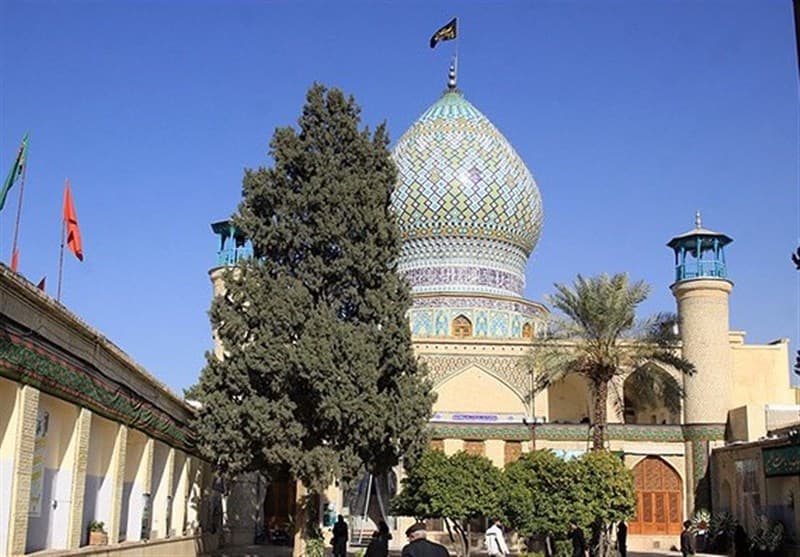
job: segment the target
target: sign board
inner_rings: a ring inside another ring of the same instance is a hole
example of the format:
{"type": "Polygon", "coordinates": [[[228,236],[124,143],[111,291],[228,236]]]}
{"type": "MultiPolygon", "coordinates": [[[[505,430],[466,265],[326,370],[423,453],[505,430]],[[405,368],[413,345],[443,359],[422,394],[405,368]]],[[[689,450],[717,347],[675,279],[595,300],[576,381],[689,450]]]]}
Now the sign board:
{"type": "Polygon", "coordinates": [[[770,448],[763,448],[762,454],[764,469],[764,475],[767,477],[796,475],[800,475],[800,445],[785,446],[770,448]]]}

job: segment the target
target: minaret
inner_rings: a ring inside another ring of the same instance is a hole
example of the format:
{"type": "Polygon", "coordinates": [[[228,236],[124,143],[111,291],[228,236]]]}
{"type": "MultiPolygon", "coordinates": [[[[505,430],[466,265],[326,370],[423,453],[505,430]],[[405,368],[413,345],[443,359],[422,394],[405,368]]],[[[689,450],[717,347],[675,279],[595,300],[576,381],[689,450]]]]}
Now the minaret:
{"type": "Polygon", "coordinates": [[[214,295],[216,296],[222,293],[222,273],[226,268],[234,265],[240,260],[252,257],[252,247],[241,232],[236,229],[232,222],[228,221],[219,221],[211,224],[212,231],[219,237],[219,248],[217,252],[217,264],[209,272],[210,277],[214,288],[214,295]]]}
{"type": "Polygon", "coordinates": [[[697,485],[706,477],[708,460],[709,442],[720,439],[726,423],[730,402],[732,371],[732,359],[729,338],[729,296],[734,284],[728,279],[724,247],[732,241],[731,237],[703,228],[699,211],[695,219],[695,228],[670,240],[668,245],[675,253],[675,281],[670,287],[676,299],[683,356],[696,366],[696,374],[685,377],[684,426],[687,442],[686,477],[692,479],[691,489],[687,489],[687,510],[706,505],[707,489],[697,485]],[[697,489],[697,504],[695,504],[695,489],[697,489]]]}
{"type": "MultiPolygon", "coordinates": [[[[261,519],[266,486],[257,472],[243,473],[227,484],[228,493],[224,498],[224,504],[227,509],[223,527],[226,535],[232,544],[247,544],[252,542],[261,519]]],[[[208,271],[213,287],[213,297],[224,295],[225,287],[224,278],[225,272],[239,261],[253,256],[252,246],[230,220],[213,222],[210,227],[219,240],[217,254],[216,265],[208,271]]],[[[217,358],[222,359],[224,355],[222,347],[217,336],[216,331],[212,331],[214,342],[214,352],[217,358]]]]}

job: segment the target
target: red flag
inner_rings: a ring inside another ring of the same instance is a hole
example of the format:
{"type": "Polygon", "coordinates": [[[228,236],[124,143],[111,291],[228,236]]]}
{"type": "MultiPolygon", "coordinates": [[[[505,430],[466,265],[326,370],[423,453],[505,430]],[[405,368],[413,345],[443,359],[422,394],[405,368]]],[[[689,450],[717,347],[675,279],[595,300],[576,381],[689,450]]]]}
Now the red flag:
{"type": "Polygon", "coordinates": [[[66,180],[64,198],[63,218],[66,226],[67,244],[70,249],[79,260],[83,262],[83,254],[80,233],[77,218],[72,199],[69,180],[66,180]]]}
{"type": "Polygon", "coordinates": [[[46,284],[46,276],[42,278],[37,285],[37,288],[43,291],[45,290],[46,284]]]}
{"type": "Polygon", "coordinates": [[[18,250],[14,250],[12,254],[11,265],[11,269],[13,272],[17,272],[19,260],[19,252],[18,250]]]}

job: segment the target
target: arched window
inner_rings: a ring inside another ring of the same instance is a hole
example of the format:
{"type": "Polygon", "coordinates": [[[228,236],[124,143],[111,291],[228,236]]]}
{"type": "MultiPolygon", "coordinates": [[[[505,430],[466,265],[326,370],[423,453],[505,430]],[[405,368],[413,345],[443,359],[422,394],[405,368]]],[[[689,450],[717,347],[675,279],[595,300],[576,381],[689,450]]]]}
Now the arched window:
{"type": "Polygon", "coordinates": [[[529,323],[525,323],[522,328],[522,338],[524,338],[528,339],[532,338],[532,333],[533,333],[531,324],[529,323]]]}
{"type": "Polygon", "coordinates": [[[459,338],[464,338],[472,336],[472,323],[467,317],[460,315],[454,319],[452,323],[452,336],[459,338]]]}

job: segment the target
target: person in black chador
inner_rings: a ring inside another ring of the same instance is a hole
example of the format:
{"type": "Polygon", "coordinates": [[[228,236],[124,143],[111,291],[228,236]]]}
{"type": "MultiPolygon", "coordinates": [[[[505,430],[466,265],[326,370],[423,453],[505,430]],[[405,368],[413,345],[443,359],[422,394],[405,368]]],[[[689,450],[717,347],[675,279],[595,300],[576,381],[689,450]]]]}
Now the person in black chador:
{"type": "Polygon", "coordinates": [[[333,557],[346,557],[347,544],[348,540],[348,527],[342,515],[340,514],[333,528],[333,537],[332,541],[333,549],[333,557]]]}
{"type": "Polygon", "coordinates": [[[388,542],[393,538],[385,521],[381,520],[378,526],[378,530],[373,533],[372,538],[365,552],[365,557],[388,557],[388,542]]]}
{"type": "Polygon", "coordinates": [[[690,530],[691,522],[687,520],[683,524],[683,530],[680,536],[680,549],[683,557],[687,557],[687,555],[694,555],[695,553],[694,536],[690,530]]]}
{"type": "Polygon", "coordinates": [[[617,528],[617,542],[619,554],[620,557],[626,557],[627,553],[627,526],[624,520],[618,523],[617,528]]]}
{"type": "Polygon", "coordinates": [[[586,557],[587,549],[584,535],[582,531],[575,520],[569,522],[569,530],[568,536],[571,540],[573,549],[572,550],[572,557],[586,557]]]}
{"type": "Polygon", "coordinates": [[[744,529],[741,525],[737,525],[735,529],[733,538],[735,557],[749,557],[749,544],[747,535],[744,529]]]}
{"type": "Polygon", "coordinates": [[[426,539],[426,527],[424,523],[417,523],[406,529],[406,535],[410,542],[402,548],[401,557],[449,557],[449,552],[444,546],[437,543],[431,542],[426,539]]]}

